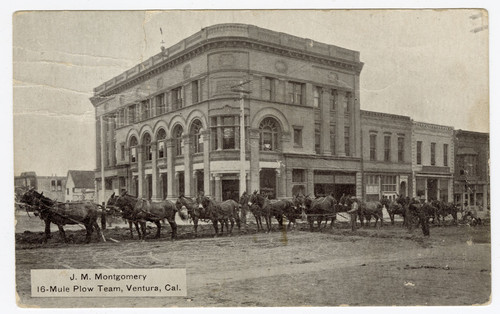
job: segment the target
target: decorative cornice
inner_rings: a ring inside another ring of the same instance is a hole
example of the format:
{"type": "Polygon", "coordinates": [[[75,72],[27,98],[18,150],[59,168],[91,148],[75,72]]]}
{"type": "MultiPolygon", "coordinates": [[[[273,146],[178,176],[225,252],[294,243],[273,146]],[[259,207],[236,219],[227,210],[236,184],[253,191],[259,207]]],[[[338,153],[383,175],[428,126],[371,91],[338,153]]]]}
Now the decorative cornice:
{"type": "Polygon", "coordinates": [[[411,121],[411,118],[408,116],[406,116],[391,114],[380,112],[368,111],[364,110],[360,110],[362,118],[364,116],[378,117],[383,118],[398,119],[407,121],[411,121]]]}
{"type": "Polygon", "coordinates": [[[305,60],[311,62],[355,72],[359,74],[364,64],[359,61],[359,53],[354,51],[305,39],[282,33],[275,32],[254,26],[241,24],[222,24],[208,27],[154,56],[95,88],[94,95],[91,100],[94,105],[98,104],[109,96],[131,87],[209,50],[220,48],[245,48],[274,53],[287,57],[305,60]],[[214,35],[217,31],[221,34],[214,35]]]}
{"type": "Polygon", "coordinates": [[[453,131],[454,129],[453,127],[449,126],[440,125],[428,123],[423,122],[413,121],[413,125],[416,126],[427,129],[435,129],[449,131],[453,131]]]}

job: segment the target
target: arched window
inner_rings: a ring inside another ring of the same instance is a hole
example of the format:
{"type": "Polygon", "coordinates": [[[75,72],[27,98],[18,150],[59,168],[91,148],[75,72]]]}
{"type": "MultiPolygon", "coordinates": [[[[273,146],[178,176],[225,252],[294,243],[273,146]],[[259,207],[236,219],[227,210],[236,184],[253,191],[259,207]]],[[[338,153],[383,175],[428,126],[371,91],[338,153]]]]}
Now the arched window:
{"type": "Polygon", "coordinates": [[[179,125],[177,126],[176,126],[173,133],[174,149],[176,156],[179,156],[183,154],[182,147],[182,140],[183,128],[179,125]]]}
{"type": "Polygon", "coordinates": [[[156,136],[157,141],[158,153],[158,158],[165,158],[166,156],[165,142],[166,136],[166,131],[163,129],[159,129],[156,136]]]}
{"type": "Polygon", "coordinates": [[[197,119],[192,124],[190,133],[193,149],[193,153],[199,153],[203,152],[203,140],[201,136],[202,126],[202,125],[201,121],[197,119]]]}
{"type": "Polygon", "coordinates": [[[130,162],[133,163],[137,162],[137,148],[138,142],[136,137],[134,136],[133,135],[130,139],[129,143],[130,153],[130,162]]]}
{"type": "Polygon", "coordinates": [[[152,153],[151,140],[151,136],[149,133],[145,133],[143,137],[143,141],[142,141],[144,148],[144,159],[145,161],[149,161],[152,160],[152,153]]]}
{"type": "Polygon", "coordinates": [[[260,124],[259,128],[260,134],[260,149],[263,151],[275,151],[279,150],[279,138],[280,128],[278,122],[273,118],[268,117],[264,119],[260,124]]]}

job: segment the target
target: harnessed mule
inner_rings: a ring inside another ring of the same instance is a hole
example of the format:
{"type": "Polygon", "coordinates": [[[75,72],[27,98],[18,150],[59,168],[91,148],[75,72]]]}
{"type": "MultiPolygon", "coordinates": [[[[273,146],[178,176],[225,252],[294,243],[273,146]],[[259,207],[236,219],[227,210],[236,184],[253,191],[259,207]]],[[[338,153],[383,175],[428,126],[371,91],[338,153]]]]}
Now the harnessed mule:
{"type": "Polygon", "coordinates": [[[257,231],[259,231],[259,224],[261,230],[264,231],[261,218],[264,217],[266,223],[267,231],[270,232],[271,230],[270,200],[268,199],[261,194],[258,194],[256,190],[250,196],[248,200],[248,205],[250,209],[254,215],[256,219],[257,225],[257,231]]]}
{"type": "Polygon", "coordinates": [[[45,231],[44,242],[51,238],[50,231],[50,224],[52,223],[57,225],[61,236],[66,243],[67,240],[63,226],[67,224],[83,224],[86,230],[86,238],[85,242],[88,243],[91,241],[91,237],[94,227],[105,242],[105,239],[97,222],[99,214],[97,205],[89,202],[67,203],[58,202],[44,196],[43,193],[39,193],[32,189],[23,194],[19,202],[26,204],[38,213],[40,218],[45,222],[45,231]]]}
{"type": "MultiPolygon", "coordinates": [[[[129,226],[130,234],[131,239],[133,239],[133,225],[134,225],[138,234],[139,239],[141,239],[142,235],[139,226],[139,221],[131,219],[133,218],[131,217],[128,218],[122,215],[124,214],[121,211],[120,216],[128,222],[129,226]]],[[[116,210],[119,210],[116,205],[116,200],[120,197],[115,195],[115,193],[113,193],[108,200],[106,204],[106,208],[111,209],[111,214],[114,215],[116,214],[116,210]]]]}
{"type": "MultiPolygon", "coordinates": [[[[177,211],[175,204],[173,202],[166,200],[159,202],[152,202],[129,195],[126,192],[121,194],[116,201],[116,205],[122,212],[124,218],[139,222],[142,230],[142,239],[145,239],[146,225],[146,221],[155,223],[157,227],[157,232],[155,238],[159,238],[161,233],[161,221],[166,218],[172,228],[171,237],[173,240],[177,235],[177,225],[175,221],[175,215],[177,211]]],[[[179,215],[183,221],[187,219],[187,213],[179,211],[179,215]]]]}
{"type": "Polygon", "coordinates": [[[305,202],[305,211],[310,227],[311,233],[314,229],[314,216],[318,224],[318,230],[322,229],[321,228],[321,223],[324,218],[327,222],[329,217],[333,218],[332,219],[331,228],[335,220],[336,210],[335,208],[337,204],[336,200],[331,194],[324,197],[320,197],[313,200],[306,195],[305,202]]]}
{"type": "Polygon", "coordinates": [[[213,200],[206,196],[199,196],[197,200],[198,204],[200,210],[208,211],[212,218],[212,220],[216,234],[218,236],[218,231],[217,222],[221,222],[221,233],[223,235],[224,225],[226,225],[227,234],[231,234],[233,230],[235,219],[239,230],[241,228],[239,214],[239,205],[236,201],[232,200],[228,200],[221,202],[217,202],[213,200]],[[228,222],[232,223],[230,230],[228,222]]]}

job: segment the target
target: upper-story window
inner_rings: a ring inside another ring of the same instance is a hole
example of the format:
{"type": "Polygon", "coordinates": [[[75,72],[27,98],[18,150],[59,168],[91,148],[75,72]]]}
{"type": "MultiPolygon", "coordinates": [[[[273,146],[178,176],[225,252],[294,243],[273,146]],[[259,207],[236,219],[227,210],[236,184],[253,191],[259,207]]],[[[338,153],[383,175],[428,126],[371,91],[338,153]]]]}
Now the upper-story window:
{"type": "Polygon", "coordinates": [[[149,99],[147,100],[141,101],[140,105],[141,107],[141,120],[145,120],[150,118],[151,116],[151,105],[149,99]]]}
{"type": "Polygon", "coordinates": [[[199,103],[197,102],[201,101],[200,92],[200,87],[199,80],[196,80],[191,83],[192,95],[192,104],[199,103]]]}
{"type": "Polygon", "coordinates": [[[315,152],[316,154],[320,154],[321,152],[321,135],[320,124],[316,123],[315,126],[315,133],[314,142],[315,152]]]}
{"type": "Polygon", "coordinates": [[[105,158],[105,164],[106,166],[110,166],[111,165],[110,160],[110,156],[109,152],[110,150],[110,146],[109,142],[106,142],[105,145],[105,149],[106,153],[105,158]]]}
{"type": "Polygon", "coordinates": [[[203,141],[201,133],[202,129],[202,124],[200,120],[196,119],[192,124],[190,133],[191,137],[192,145],[193,149],[193,153],[199,153],[203,152],[203,141]]]}
{"type": "Polygon", "coordinates": [[[330,110],[333,111],[337,110],[338,94],[337,90],[333,89],[330,92],[330,110]]]}
{"type": "Polygon", "coordinates": [[[344,129],[344,140],[345,152],[346,156],[350,156],[350,128],[349,126],[345,126],[344,129]]]}
{"type": "Polygon", "coordinates": [[[336,125],[330,125],[330,145],[331,153],[332,155],[336,155],[336,125]]]}
{"type": "Polygon", "coordinates": [[[156,136],[157,142],[158,158],[162,158],[166,157],[166,146],[165,148],[166,131],[162,128],[160,129],[159,129],[156,136]]]}
{"type": "Polygon", "coordinates": [[[263,94],[263,99],[266,100],[273,100],[275,99],[275,95],[274,84],[275,84],[274,79],[269,77],[265,77],[264,79],[262,92],[263,94]]]}
{"type": "Polygon", "coordinates": [[[457,165],[460,169],[460,173],[461,175],[470,176],[476,176],[477,174],[477,156],[475,155],[469,154],[471,155],[463,155],[459,156],[457,161],[458,165],[457,165]]]}
{"type": "Polygon", "coordinates": [[[174,150],[176,156],[179,156],[183,154],[182,145],[182,140],[183,128],[179,125],[177,125],[174,130],[173,132],[174,150]]]}
{"type": "MultiPolygon", "coordinates": [[[[237,138],[239,138],[239,116],[217,116],[211,118],[211,132],[212,150],[239,149],[239,143],[237,146],[237,138]]],[[[245,125],[249,125],[246,122],[245,125]]]]}
{"type": "Polygon", "coordinates": [[[127,112],[128,110],[128,123],[130,124],[134,124],[136,121],[136,105],[134,104],[129,106],[127,112]]]}
{"type": "Polygon", "coordinates": [[[401,137],[398,137],[398,162],[404,162],[404,152],[405,138],[403,136],[399,136],[401,137]]]}
{"type": "Polygon", "coordinates": [[[125,160],[125,143],[121,143],[120,146],[120,160],[123,161],[125,160]]]}
{"type": "Polygon", "coordinates": [[[264,151],[277,151],[279,148],[279,138],[280,128],[278,122],[274,118],[268,117],[263,120],[260,124],[259,128],[260,134],[260,149],[264,151]]]}
{"type": "Polygon", "coordinates": [[[183,104],[182,91],[182,87],[177,87],[179,88],[176,88],[171,91],[172,99],[172,110],[176,110],[182,108],[183,104]]]}
{"type": "Polygon", "coordinates": [[[320,108],[321,104],[321,100],[322,88],[317,86],[315,87],[314,88],[314,92],[313,97],[314,95],[313,102],[313,106],[316,108],[320,108]]]}
{"type": "Polygon", "coordinates": [[[430,152],[431,164],[432,166],[436,165],[436,143],[431,143],[430,152]]]}
{"type": "Polygon", "coordinates": [[[416,154],[416,161],[417,165],[421,165],[422,163],[422,141],[417,141],[416,154]]]}
{"type": "Polygon", "coordinates": [[[344,112],[346,113],[350,113],[351,110],[350,105],[352,98],[352,93],[348,92],[347,94],[346,92],[345,98],[343,104],[344,108],[344,112]]]}
{"type": "Polygon", "coordinates": [[[149,161],[152,160],[152,153],[151,140],[151,136],[149,133],[145,133],[143,137],[143,141],[142,142],[144,149],[144,159],[145,161],[149,161]]]}
{"type": "Polygon", "coordinates": [[[298,147],[302,147],[302,128],[300,127],[296,127],[295,126],[293,135],[294,137],[294,146],[298,147]]]}
{"type": "Polygon", "coordinates": [[[221,116],[222,126],[222,149],[235,149],[236,147],[236,128],[237,130],[236,120],[234,116],[223,116],[222,118],[221,116]]]}
{"type": "Polygon", "coordinates": [[[288,101],[293,104],[303,104],[303,93],[304,85],[303,83],[293,82],[288,82],[288,101]]]}
{"type": "Polygon", "coordinates": [[[137,162],[137,148],[138,142],[136,137],[134,136],[133,135],[130,139],[129,143],[130,151],[130,162],[133,163],[137,162]]]}
{"type": "Polygon", "coordinates": [[[375,161],[377,159],[376,154],[376,145],[377,135],[375,134],[370,134],[370,159],[371,161],[375,161]]]}
{"type": "Polygon", "coordinates": [[[443,144],[443,166],[447,167],[448,165],[448,144],[443,144]]]}
{"type": "Polygon", "coordinates": [[[161,115],[167,112],[166,101],[166,94],[164,93],[162,93],[156,96],[155,95],[156,114],[157,115],[161,115]]]}
{"type": "Polygon", "coordinates": [[[384,138],[384,161],[389,162],[387,161],[391,161],[391,136],[389,135],[385,135],[384,138]]]}

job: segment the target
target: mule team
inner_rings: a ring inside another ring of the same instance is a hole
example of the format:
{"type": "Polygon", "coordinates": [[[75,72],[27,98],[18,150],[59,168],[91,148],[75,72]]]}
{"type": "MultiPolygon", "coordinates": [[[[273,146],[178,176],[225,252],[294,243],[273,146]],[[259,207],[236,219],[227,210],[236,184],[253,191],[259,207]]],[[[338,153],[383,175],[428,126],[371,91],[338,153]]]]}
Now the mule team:
{"type": "MultiPolygon", "coordinates": [[[[436,201],[422,203],[414,199],[399,197],[394,201],[384,198],[379,201],[365,202],[353,197],[343,195],[338,202],[331,194],[323,197],[313,198],[309,196],[297,195],[290,200],[271,200],[256,191],[251,194],[244,192],[240,199],[239,203],[233,200],[218,202],[200,193],[197,198],[193,199],[182,195],[174,202],[167,200],[153,202],[132,196],[125,192],[120,195],[112,194],[106,205],[106,214],[118,215],[129,221],[130,235],[133,239],[133,224],[139,237],[145,239],[147,221],[152,222],[157,226],[156,238],[160,238],[161,222],[167,220],[171,227],[171,238],[175,238],[177,234],[176,212],[182,220],[192,219],[195,236],[197,235],[199,221],[211,221],[216,235],[222,234],[225,226],[227,234],[231,234],[235,223],[239,229],[246,224],[246,215],[249,210],[255,217],[258,231],[271,231],[271,218],[276,218],[280,228],[284,228],[283,221],[288,220],[288,229],[295,227],[297,217],[308,221],[311,232],[316,221],[318,229],[326,227],[329,220],[331,220],[330,227],[334,225],[337,215],[350,214],[351,228],[356,230],[356,221],[358,216],[361,226],[375,218],[375,227],[380,219],[380,226],[383,226],[383,210],[385,206],[393,225],[395,215],[403,216],[403,225],[410,227],[420,223],[424,235],[429,235],[429,219],[436,220],[441,224],[441,219],[451,214],[456,224],[458,208],[453,204],[436,201]],[[265,230],[261,220],[267,224],[265,230]]],[[[94,228],[101,234],[97,221],[99,214],[99,205],[88,202],[74,203],[60,203],[53,201],[31,189],[22,196],[21,202],[39,214],[45,222],[45,240],[50,237],[50,222],[58,225],[62,238],[66,240],[63,228],[64,224],[83,224],[87,231],[86,243],[90,242],[90,237],[94,228]]]]}

